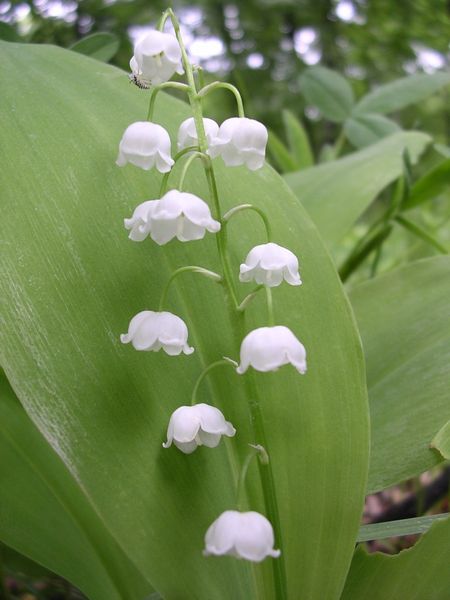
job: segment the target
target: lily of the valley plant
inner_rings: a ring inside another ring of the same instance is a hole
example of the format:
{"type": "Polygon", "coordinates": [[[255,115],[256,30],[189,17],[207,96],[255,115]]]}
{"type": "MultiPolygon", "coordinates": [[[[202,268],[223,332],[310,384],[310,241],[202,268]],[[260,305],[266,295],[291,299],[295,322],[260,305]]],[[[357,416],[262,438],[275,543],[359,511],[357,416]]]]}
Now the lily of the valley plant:
{"type": "MultiPolygon", "coordinates": [[[[264,125],[246,117],[239,92],[232,86],[218,82],[201,87],[198,72],[189,62],[176,17],[170,9],[164,13],[157,30],[150,32],[137,42],[130,64],[132,72],[131,79],[138,87],[150,90],[148,119],[130,124],[125,131],[119,145],[117,165],[122,166],[128,163],[145,170],[155,168],[165,175],[160,196],[139,204],[124,224],[132,241],[159,244],[192,242],[200,240],[208,233],[216,236],[221,272],[216,274],[198,265],[189,265],[174,271],[162,293],[159,306],[143,306],[141,312],[131,318],[127,332],[120,339],[140,351],[163,351],[172,356],[195,352],[188,342],[189,324],[183,316],[166,311],[167,288],[179,273],[189,271],[201,274],[221,284],[233,321],[242,329],[239,313],[252,309],[252,298],[265,288],[267,299],[267,325],[251,331],[240,331],[240,365],[233,359],[224,359],[222,349],[217,347],[217,360],[200,373],[191,397],[180,398],[184,404],[175,410],[170,419],[164,449],[192,454],[200,445],[212,449],[220,444],[222,436],[230,438],[239,433],[239,423],[231,424],[220,410],[213,405],[196,403],[196,391],[200,382],[216,366],[231,366],[245,381],[249,367],[261,372],[274,371],[289,363],[301,374],[306,373],[306,350],[294,333],[281,323],[274,323],[271,288],[282,285],[300,286],[298,258],[289,250],[272,241],[269,220],[260,209],[248,204],[240,204],[223,214],[212,160],[220,157],[228,168],[244,165],[252,171],[263,167],[268,136],[264,125]],[[230,267],[225,227],[230,219],[243,210],[253,210],[256,218],[263,218],[269,241],[251,248],[236,274],[230,267]],[[177,140],[172,143],[168,133],[161,125],[151,122],[157,92],[168,86],[187,92],[193,115],[180,124],[177,140]],[[219,125],[202,114],[202,97],[221,87],[230,90],[236,97],[238,114],[219,125]],[[185,174],[195,159],[202,163],[209,186],[209,197],[201,198],[183,189],[185,174]],[[235,280],[256,284],[245,298],[238,299],[235,280]],[[170,171],[179,160],[184,163],[180,182],[171,182],[170,171]],[[185,74],[186,83],[168,81],[175,73],[185,74]],[[162,31],[168,19],[173,24],[174,34],[162,31]],[[172,145],[177,146],[178,154],[172,153],[172,145]]],[[[282,552],[274,483],[269,463],[271,450],[263,439],[248,440],[250,447],[248,459],[242,467],[239,488],[243,485],[249,462],[253,456],[258,456],[267,514],[243,511],[240,501],[240,489],[236,490],[236,505],[223,513],[211,524],[205,523],[205,556],[229,555],[257,563],[268,557],[278,558],[282,552]]],[[[281,598],[285,587],[283,567],[274,564],[274,581],[281,598]]],[[[250,419],[255,425],[255,433],[265,431],[259,411],[249,402],[250,419]]],[[[217,398],[210,401],[226,405],[227,398],[217,398]]]]}

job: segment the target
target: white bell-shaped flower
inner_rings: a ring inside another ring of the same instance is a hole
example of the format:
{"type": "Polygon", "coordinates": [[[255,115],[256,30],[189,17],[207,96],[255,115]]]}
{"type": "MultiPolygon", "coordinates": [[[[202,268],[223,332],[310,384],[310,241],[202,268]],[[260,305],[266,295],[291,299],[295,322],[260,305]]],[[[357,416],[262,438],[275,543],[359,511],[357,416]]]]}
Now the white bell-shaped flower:
{"type": "MultiPolygon", "coordinates": [[[[191,117],[182,122],[179,128],[178,135],[178,151],[188,147],[198,145],[198,138],[194,118],[191,117]]],[[[203,118],[203,122],[208,146],[209,147],[213,139],[217,136],[219,129],[219,125],[213,120],[209,118],[203,118]]]]}
{"type": "Polygon", "coordinates": [[[154,166],[162,173],[169,172],[175,161],[171,157],[171,141],[168,133],[161,125],[145,121],[140,122],[136,122],[127,127],[122,137],[119,147],[119,153],[116,163],[119,167],[130,163],[147,171],[154,166]]]}
{"type": "Polygon", "coordinates": [[[169,80],[175,72],[180,74],[184,73],[181,62],[181,50],[176,37],[170,34],[154,30],[148,33],[137,41],[134,50],[134,54],[130,62],[130,67],[134,76],[139,80],[143,80],[152,85],[158,85],[169,80]]]}
{"type": "Polygon", "coordinates": [[[263,166],[265,158],[265,153],[268,137],[268,133],[266,127],[261,123],[255,120],[242,117],[229,118],[221,124],[218,134],[212,141],[209,148],[209,153],[212,158],[222,156],[224,163],[228,166],[234,166],[245,165],[251,170],[257,170],[263,166]]]}
{"type": "Polygon", "coordinates": [[[237,432],[230,422],[226,421],[222,413],[219,409],[207,404],[202,403],[191,406],[182,406],[175,410],[170,419],[167,434],[167,442],[163,443],[164,448],[170,447],[172,443],[183,452],[187,454],[192,453],[199,445],[204,445],[210,448],[214,448],[219,444],[222,434],[232,438],[237,432]]]}
{"type": "Polygon", "coordinates": [[[205,235],[206,230],[210,232],[215,233],[220,230],[221,224],[212,218],[210,210],[206,202],[193,194],[170,189],[156,204],[149,215],[149,230],[151,238],[159,245],[164,245],[175,237],[183,242],[202,239],[205,235]]]}
{"type": "Polygon", "coordinates": [[[244,263],[240,265],[240,274],[239,278],[241,282],[255,281],[256,283],[271,287],[279,286],[284,280],[291,285],[296,286],[302,284],[299,274],[299,266],[297,258],[291,251],[274,243],[268,243],[256,246],[248,253],[244,263]]]}
{"type": "Polygon", "coordinates": [[[306,371],[306,350],[290,329],[284,326],[273,326],[271,327],[263,327],[253,330],[246,336],[242,342],[240,352],[240,364],[237,369],[238,374],[243,374],[251,365],[255,370],[263,372],[275,371],[280,367],[290,363],[303,375],[306,371]]]}
{"type": "Polygon", "coordinates": [[[182,353],[187,354],[194,352],[194,348],[187,345],[188,333],[187,326],[181,318],[169,312],[156,312],[147,310],[140,312],[131,319],[127,333],[120,336],[121,342],[125,344],[131,342],[134,348],[141,351],[158,351],[162,348],[168,355],[173,356],[178,355],[182,353]]]}
{"type": "Polygon", "coordinates": [[[268,519],[260,513],[252,511],[246,512],[241,512],[233,510],[228,510],[221,514],[212,524],[206,532],[204,556],[214,555],[218,556],[229,555],[255,562],[260,562],[269,556],[276,558],[280,556],[281,551],[274,549],[274,534],[272,526],[268,519]]]}
{"type": "Polygon", "coordinates": [[[133,213],[132,217],[124,220],[124,225],[127,230],[130,230],[129,238],[134,241],[142,241],[149,235],[149,217],[153,211],[159,200],[150,200],[144,202],[137,206],[133,213]]]}

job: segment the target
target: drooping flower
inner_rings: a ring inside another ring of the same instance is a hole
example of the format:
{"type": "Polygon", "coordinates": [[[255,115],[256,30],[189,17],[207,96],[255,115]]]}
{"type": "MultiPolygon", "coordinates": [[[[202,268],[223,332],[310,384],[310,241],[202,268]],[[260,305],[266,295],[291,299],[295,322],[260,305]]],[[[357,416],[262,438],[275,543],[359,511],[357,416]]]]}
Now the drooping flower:
{"type": "Polygon", "coordinates": [[[188,330],[184,321],[179,317],[169,312],[157,312],[145,310],[138,313],[131,319],[127,333],[120,336],[121,342],[125,344],[131,342],[134,348],[141,351],[158,351],[162,348],[168,355],[173,356],[183,353],[188,355],[194,352],[194,348],[187,345],[188,334],[188,330]]]}
{"type": "Polygon", "coordinates": [[[163,174],[170,171],[174,161],[171,157],[171,141],[168,133],[161,125],[145,121],[140,122],[136,122],[128,126],[123,135],[119,147],[119,153],[116,162],[117,166],[123,166],[130,163],[147,171],[154,166],[163,174]]]}
{"type": "MultiPolygon", "coordinates": [[[[178,135],[178,150],[181,150],[187,147],[198,145],[198,138],[194,118],[191,117],[182,122],[179,128],[178,135]]],[[[203,121],[208,147],[216,136],[219,130],[218,124],[213,120],[209,118],[204,118],[203,121]]]]}
{"type": "Polygon", "coordinates": [[[228,166],[234,166],[245,165],[251,170],[256,170],[262,167],[264,163],[266,146],[268,138],[268,133],[266,127],[261,123],[255,120],[242,117],[235,117],[226,120],[221,124],[218,134],[212,141],[209,148],[209,153],[212,158],[222,156],[224,163],[228,166]]]}
{"type": "Polygon", "coordinates": [[[283,279],[291,285],[296,286],[302,283],[298,272],[299,267],[297,257],[289,250],[274,243],[268,243],[256,246],[248,253],[244,263],[240,265],[240,274],[239,278],[241,282],[245,282],[254,281],[258,284],[274,287],[278,286],[282,283],[283,279]]]}
{"type": "Polygon", "coordinates": [[[152,210],[149,216],[149,232],[152,239],[159,245],[164,245],[175,237],[183,242],[202,239],[207,231],[214,233],[220,230],[221,224],[212,218],[208,205],[201,199],[193,194],[170,189],[158,202],[152,210]]]}
{"type": "Polygon", "coordinates": [[[255,370],[263,372],[275,371],[280,367],[290,363],[303,375],[306,371],[306,350],[290,329],[284,326],[274,326],[270,327],[262,327],[249,332],[242,342],[240,352],[240,364],[236,371],[242,375],[251,365],[255,370]]]}
{"type": "Polygon", "coordinates": [[[170,419],[167,434],[167,442],[163,443],[164,448],[170,447],[172,443],[183,452],[187,454],[192,453],[199,445],[204,445],[210,448],[216,447],[219,443],[222,435],[230,437],[234,436],[236,431],[230,422],[226,421],[221,411],[214,407],[203,403],[190,406],[182,406],[175,410],[170,419]]]}
{"type": "Polygon", "coordinates": [[[158,85],[169,80],[175,72],[180,74],[184,73],[181,62],[181,49],[175,37],[170,34],[154,30],[148,33],[137,41],[134,50],[134,54],[130,61],[130,67],[137,81],[144,81],[151,85],[158,85]]]}
{"type": "Polygon", "coordinates": [[[130,230],[129,238],[134,241],[142,241],[149,235],[149,218],[159,200],[149,200],[138,205],[134,211],[132,217],[124,220],[124,225],[127,230],[130,230]]]}
{"type": "Polygon", "coordinates": [[[221,514],[212,524],[206,532],[204,556],[214,555],[218,556],[229,555],[255,562],[260,562],[269,556],[276,558],[280,556],[281,551],[274,549],[274,535],[272,526],[266,517],[255,511],[243,512],[228,510],[221,514]]]}

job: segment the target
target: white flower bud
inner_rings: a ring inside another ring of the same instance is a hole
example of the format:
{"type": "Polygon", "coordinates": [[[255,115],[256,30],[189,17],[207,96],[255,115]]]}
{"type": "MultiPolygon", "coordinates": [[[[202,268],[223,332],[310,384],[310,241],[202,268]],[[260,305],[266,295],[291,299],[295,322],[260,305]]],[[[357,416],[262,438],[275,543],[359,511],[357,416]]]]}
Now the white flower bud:
{"type": "Polygon", "coordinates": [[[209,153],[212,158],[222,156],[224,163],[228,166],[234,166],[245,165],[251,170],[256,170],[262,167],[264,163],[266,146],[268,138],[268,133],[266,127],[261,123],[255,120],[242,117],[240,118],[235,117],[228,119],[221,124],[218,134],[212,141],[209,148],[209,153]]]}
{"type": "Polygon", "coordinates": [[[261,327],[250,332],[244,339],[241,345],[240,354],[241,363],[237,369],[238,374],[243,374],[251,365],[255,370],[263,372],[275,371],[280,367],[290,363],[303,375],[306,371],[306,350],[290,329],[284,326],[273,326],[271,327],[261,327]]]}
{"type": "Polygon", "coordinates": [[[124,166],[129,162],[147,171],[154,166],[163,174],[170,171],[174,161],[171,157],[171,142],[168,132],[161,126],[157,124],[144,121],[142,122],[136,122],[127,127],[122,137],[119,147],[119,153],[116,163],[119,166],[124,166]]]}
{"type": "Polygon", "coordinates": [[[193,194],[170,189],[156,204],[149,215],[149,221],[148,230],[152,239],[159,245],[164,245],[175,237],[183,242],[202,239],[205,235],[206,230],[210,232],[215,233],[220,230],[221,224],[212,218],[208,205],[201,199],[193,194]]]}
{"type": "Polygon", "coordinates": [[[226,421],[221,411],[215,407],[202,403],[191,406],[182,406],[175,410],[171,416],[167,432],[167,442],[163,443],[164,448],[170,447],[173,442],[176,447],[186,454],[191,454],[199,445],[204,445],[210,448],[216,447],[219,443],[222,435],[233,437],[236,431],[232,424],[226,421]]]}
{"type": "Polygon", "coordinates": [[[260,562],[268,556],[275,558],[280,557],[281,551],[274,549],[274,535],[272,526],[266,517],[257,512],[240,512],[233,510],[228,510],[221,514],[212,524],[206,532],[204,556],[214,555],[218,556],[229,555],[255,562],[260,562]]]}
{"type": "Polygon", "coordinates": [[[172,313],[166,312],[142,311],[133,317],[129,324],[128,333],[120,336],[121,342],[125,344],[131,342],[134,348],[141,351],[158,351],[162,348],[168,355],[173,356],[181,354],[191,354],[195,350],[187,344],[188,332],[187,326],[182,319],[172,313]]]}
{"type": "MultiPolygon", "coordinates": [[[[182,122],[179,128],[178,135],[178,150],[181,150],[187,147],[198,145],[198,138],[194,118],[191,117],[182,122]]],[[[219,128],[218,124],[213,120],[209,118],[204,118],[203,121],[208,147],[217,135],[219,128]]]]}
{"type": "Polygon", "coordinates": [[[184,73],[181,62],[181,50],[177,40],[173,35],[154,30],[150,32],[137,41],[134,50],[134,54],[130,62],[130,67],[133,73],[138,79],[142,79],[153,85],[158,85],[169,80],[175,72],[180,74],[184,73]]]}
{"type": "Polygon", "coordinates": [[[256,246],[248,253],[244,263],[240,265],[240,274],[239,278],[241,282],[245,282],[254,281],[258,284],[274,287],[278,286],[282,283],[283,279],[291,285],[296,286],[302,284],[298,271],[299,267],[297,258],[292,252],[285,248],[274,243],[268,243],[256,246]]]}

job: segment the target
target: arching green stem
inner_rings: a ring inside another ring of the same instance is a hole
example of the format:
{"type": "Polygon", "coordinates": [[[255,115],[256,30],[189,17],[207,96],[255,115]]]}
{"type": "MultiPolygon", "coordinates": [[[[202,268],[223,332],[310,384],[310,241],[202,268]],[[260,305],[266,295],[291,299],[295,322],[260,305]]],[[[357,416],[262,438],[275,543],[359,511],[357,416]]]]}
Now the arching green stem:
{"type": "Polygon", "coordinates": [[[147,121],[151,121],[153,116],[156,99],[158,92],[166,88],[170,88],[180,90],[189,93],[189,86],[183,83],[179,82],[174,82],[170,81],[162,83],[157,86],[153,87],[150,97],[149,106],[147,117],[147,121]]]}
{"type": "MultiPolygon", "coordinates": [[[[191,152],[194,152],[198,150],[198,146],[191,146],[183,149],[178,152],[174,157],[174,165],[176,165],[177,161],[185,155],[191,152]]],[[[164,174],[161,183],[159,195],[159,199],[163,196],[167,189],[169,177],[173,170],[173,167],[172,170],[164,174]]]]}
{"type": "Polygon", "coordinates": [[[244,118],[245,115],[242,98],[238,89],[234,85],[224,82],[217,81],[207,85],[200,90],[197,95],[198,98],[202,98],[206,97],[209,93],[217,89],[225,89],[232,92],[236,100],[238,113],[239,117],[244,118]]]}
{"type": "Polygon", "coordinates": [[[238,365],[238,363],[229,358],[224,357],[223,359],[214,362],[205,368],[199,376],[196,382],[192,393],[191,400],[191,405],[196,404],[197,400],[197,395],[200,384],[209,372],[219,366],[232,366],[235,370],[238,365]]]}
{"type": "Polygon", "coordinates": [[[251,210],[257,213],[263,220],[266,231],[267,237],[267,241],[270,242],[272,238],[272,234],[271,227],[269,220],[265,212],[260,208],[250,204],[242,204],[230,209],[223,217],[223,221],[227,222],[235,215],[240,212],[246,210],[251,210]]]}
{"type": "Polygon", "coordinates": [[[249,293],[239,305],[237,310],[240,312],[243,312],[251,301],[256,297],[258,293],[264,286],[262,285],[258,285],[253,291],[249,293]]]}
{"type": "Polygon", "coordinates": [[[198,158],[205,162],[210,162],[210,157],[203,152],[195,151],[188,157],[183,167],[179,182],[178,188],[181,192],[182,190],[185,178],[189,168],[194,160],[198,158]]]}
{"type": "Polygon", "coordinates": [[[253,459],[258,455],[260,460],[263,464],[269,464],[269,457],[264,447],[256,444],[249,444],[250,450],[242,466],[240,473],[236,491],[236,503],[237,507],[240,511],[244,511],[247,508],[244,501],[245,489],[245,483],[248,469],[253,459]]]}
{"type": "Polygon", "coordinates": [[[219,283],[222,282],[222,277],[218,274],[214,272],[199,266],[189,265],[190,266],[185,266],[175,270],[171,275],[163,290],[159,306],[159,311],[161,311],[165,305],[167,297],[168,292],[171,284],[176,277],[182,273],[189,272],[199,273],[200,274],[219,283]]]}

